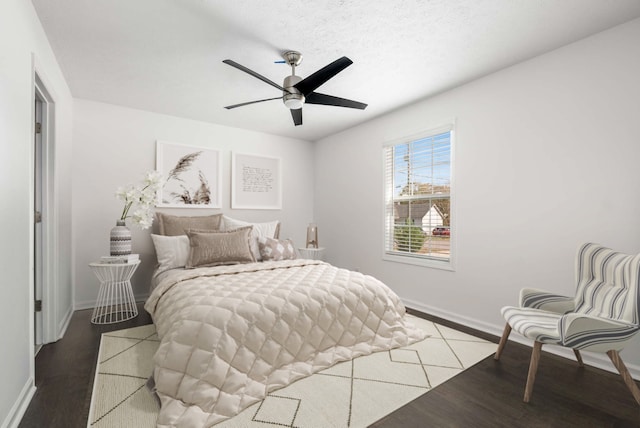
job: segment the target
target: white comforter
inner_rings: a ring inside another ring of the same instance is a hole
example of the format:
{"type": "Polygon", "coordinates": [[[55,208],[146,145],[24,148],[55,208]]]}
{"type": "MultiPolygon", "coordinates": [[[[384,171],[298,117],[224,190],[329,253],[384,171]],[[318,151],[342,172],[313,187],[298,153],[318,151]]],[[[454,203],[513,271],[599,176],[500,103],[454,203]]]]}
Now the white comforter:
{"type": "Polygon", "coordinates": [[[157,427],[208,427],[235,415],[270,392],[339,362],[377,351],[403,346],[422,339],[425,334],[403,320],[405,309],[399,299],[390,289],[375,278],[312,260],[291,260],[175,271],[164,277],[145,304],[145,308],[152,316],[162,343],[155,356],[154,378],[161,406],[157,427]]]}

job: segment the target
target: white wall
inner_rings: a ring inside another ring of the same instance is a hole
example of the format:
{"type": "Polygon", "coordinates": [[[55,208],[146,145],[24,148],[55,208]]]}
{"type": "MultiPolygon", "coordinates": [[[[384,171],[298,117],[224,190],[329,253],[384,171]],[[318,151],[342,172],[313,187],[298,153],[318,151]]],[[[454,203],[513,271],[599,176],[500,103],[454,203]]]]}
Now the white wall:
{"type": "MultiPolygon", "coordinates": [[[[232,217],[249,221],[281,220],[281,238],[292,238],[297,245],[304,245],[307,224],[313,220],[313,145],[309,142],[238,129],[95,102],[76,99],[74,103],[73,220],[75,251],[75,296],[76,308],[91,307],[97,298],[98,282],[88,268],[88,263],[109,254],[109,232],[121,214],[123,204],[113,196],[117,187],[140,182],[145,171],[155,169],[156,140],[164,140],[178,143],[218,149],[222,156],[222,209],[182,209],[162,208],[162,212],[177,215],[199,215],[223,212],[232,217]],[[279,157],[282,159],[283,202],[282,210],[230,210],[231,151],[279,157]]],[[[149,282],[155,261],[155,256],[149,230],[143,231],[133,226],[133,252],[141,255],[143,263],[132,279],[134,293],[140,300],[148,295],[149,282]]]]}
{"type": "Polygon", "coordinates": [[[58,216],[66,220],[56,227],[58,259],[56,276],[53,281],[59,289],[57,302],[45,302],[45,307],[54,312],[53,328],[56,334],[60,334],[71,309],[71,258],[69,225],[70,189],[69,163],[70,159],[72,108],[71,95],[30,1],[18,0],[3,0],[0,4],[0,196],[3,202],[0,206],[0,217],[3,229],[0,250],[2,278],[0,282],[0,337],[2,351],[0,355],[0,426],[16,426],[34,390],[32,289],[33,251],[32,243],[33,199],[33,154],[32,121],[34,106],[33,77],[33,54],[36,67],[55,99],[56,123],[54,135],[55,141],[55,166],[58,172],[55,188],[58,216]]]}
{"type": "MultiPolygon", "coordinates": [[[[504,324],[498,310],[503,306],[517,303],[518,289],[530,285],[573,295],[573,257],[580,242],[597,242],[625,252],[640,253],[640,167],[640,79],[640,20],[636,20],[514,66],[325,139],[316,144],[316,217],[329,262],[375,275],[392,287],[410,305],[499,335],[504,324]],[[441,123],[456,118],[455,177],[455,238],[458,251],[456,272],[382,261],[383,205],[382,144],[441,123]]],[[[640,372],[640,340],[621,354],[633,367],[636,378],[640,372]]]]}

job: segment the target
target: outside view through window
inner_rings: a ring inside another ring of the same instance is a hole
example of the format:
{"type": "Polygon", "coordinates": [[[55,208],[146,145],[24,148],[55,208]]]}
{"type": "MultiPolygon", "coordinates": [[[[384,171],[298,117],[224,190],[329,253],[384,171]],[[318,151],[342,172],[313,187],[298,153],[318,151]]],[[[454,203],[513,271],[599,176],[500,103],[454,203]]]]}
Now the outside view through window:
{"type": "Polygon", "coordinates": [[[387,147],[386,157],[387,203],[387,251],[397,254],[402,254],[441,260],[450,260],[451,217],[450,196],[451,172],[451,132],[449,131],[410,142],[387,147]]]}

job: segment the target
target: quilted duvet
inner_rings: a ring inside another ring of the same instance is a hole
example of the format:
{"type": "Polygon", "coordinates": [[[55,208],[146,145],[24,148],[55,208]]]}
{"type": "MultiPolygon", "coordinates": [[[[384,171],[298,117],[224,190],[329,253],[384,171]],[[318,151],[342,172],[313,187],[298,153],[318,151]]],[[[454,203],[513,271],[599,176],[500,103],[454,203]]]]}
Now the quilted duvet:
{"type": "Polygon", "coordinates": [[[405,308],[393,291],[375,278],[313,260],[289,260],[187,270],[177,270],[164,278],[153,291],[144,308],[152,315],[161,342],[154,359],[154,379],[161,406],[157,427],[209,427],[237,414],[250,405],[264,398],[268,393],[337,363],[374,352],[407,345],[424,338],[424,333],[403,320],[405,308]]]}

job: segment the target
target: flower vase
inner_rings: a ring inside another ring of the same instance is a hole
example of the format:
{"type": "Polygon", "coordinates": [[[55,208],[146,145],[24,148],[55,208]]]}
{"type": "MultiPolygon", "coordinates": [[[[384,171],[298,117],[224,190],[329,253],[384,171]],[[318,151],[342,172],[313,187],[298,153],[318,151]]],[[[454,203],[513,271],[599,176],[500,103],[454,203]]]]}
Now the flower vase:
{"type": "Polygon", "coordinates": [[[118,220],[116,226],[110,231],[110,256],[119,256],[131,254],[132,246],[132,235],[130,229],[126,225],[124,220],[118,220]]]}

